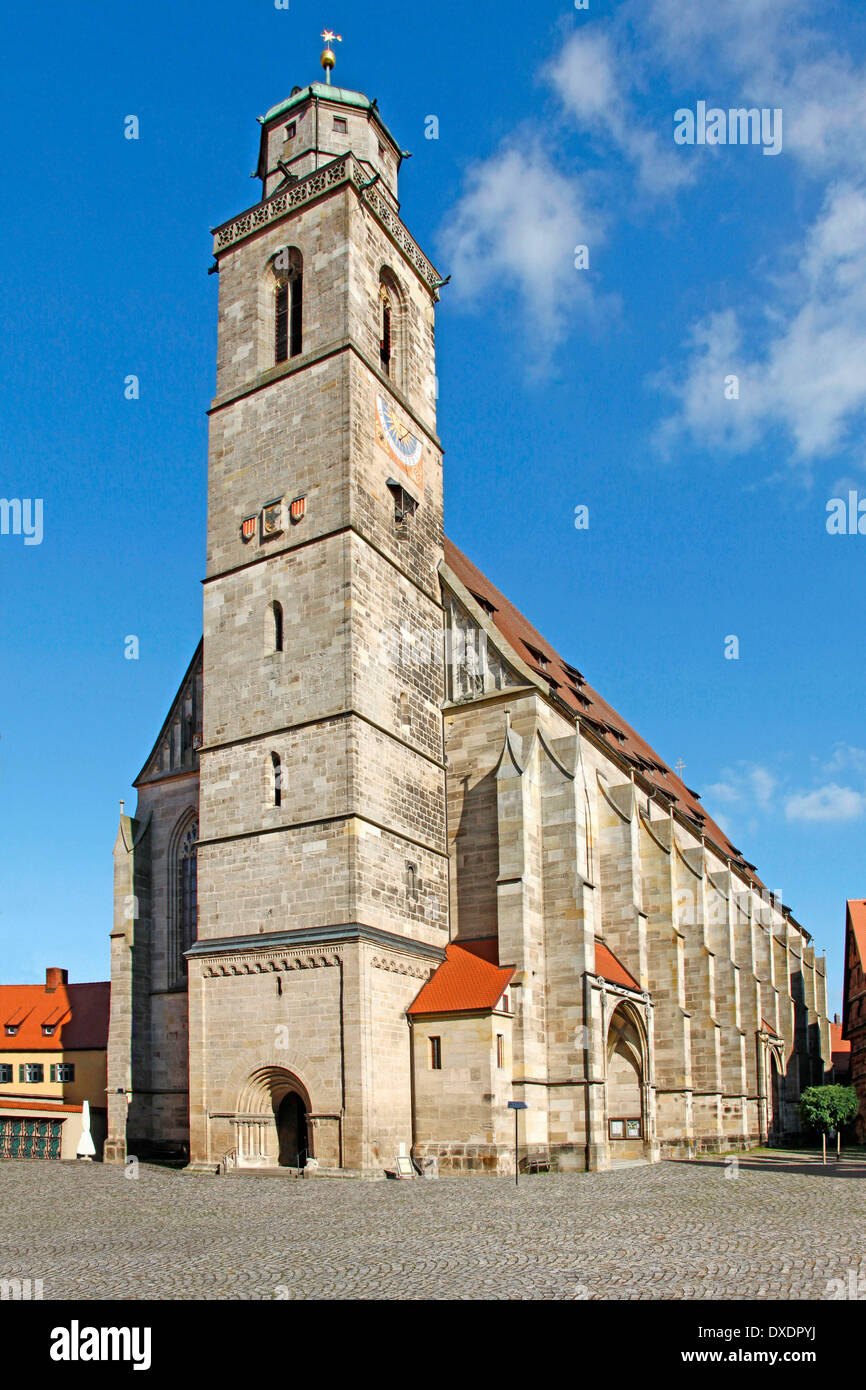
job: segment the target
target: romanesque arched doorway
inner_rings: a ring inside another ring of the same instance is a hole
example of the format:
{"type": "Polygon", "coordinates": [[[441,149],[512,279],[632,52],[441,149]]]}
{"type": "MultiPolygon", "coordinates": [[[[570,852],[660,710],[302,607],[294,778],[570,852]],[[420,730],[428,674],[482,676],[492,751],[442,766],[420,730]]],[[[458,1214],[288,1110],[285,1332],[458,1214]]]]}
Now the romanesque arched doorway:
{"type": "Polygon", "coordinates": [[[647,1137],[644,1092],[646,1057],[643,1032],[637,1017],[626,1004],[620,1003],[614,1011],[608,1028],[607,1043],[607,1096],[608,1138],[611,1159],[641,1157],[644,1152],[644,1144],[647,1137]]]}
{"type": "Polygon", "coordinates": [[[308,1150],[307,1123],[307,1112],[301,1096],[296,1091],[289,1091],[279,1103],[276,1113],[276,1120],[278,1140],[278,1158],[279,1166],[301,1167],[305,1164],[308,1150]]]}
{"type": "Polygon", "coordinates": [[[254,1071],[240,1091],[235,1117],[237,1162],[240,1167],[302,1166],[313,1155],[312,1130],[309,1120],[311,1108],[309,1094],[299,1077],[287,1068],[276,1066],[267,1066],[254,1071]]]}

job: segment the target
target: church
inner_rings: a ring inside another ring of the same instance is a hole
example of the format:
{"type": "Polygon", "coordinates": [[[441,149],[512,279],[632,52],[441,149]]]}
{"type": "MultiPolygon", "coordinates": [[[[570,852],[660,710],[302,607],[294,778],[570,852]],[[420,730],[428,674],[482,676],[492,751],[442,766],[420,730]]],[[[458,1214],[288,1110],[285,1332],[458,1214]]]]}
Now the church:
{"type": "Polygon", "coordinates": [[[794,1134],[800,1089],[827,1078],[832,1061],[825,964],[803,928],[678,776],[443,533],[443,456],[436,423],[435,310],[444,281],[401,218],[397,179],[404,154],[373,100],[331,84],[332,50],[323,52],[326,81],[298,88],[259,119],[261,200],[213,231],[219,293],[216,392],[211,405],[203,636],[138,778],[135,815],[122,814],[115,846],[106,1161],[183,1151],[194,1170],[269,1169],[374,1177],[409,1155],[419,1171],[513,1173],[516,1112],[520,1163],[569,1171],[744,1147],[794,1134]]]}

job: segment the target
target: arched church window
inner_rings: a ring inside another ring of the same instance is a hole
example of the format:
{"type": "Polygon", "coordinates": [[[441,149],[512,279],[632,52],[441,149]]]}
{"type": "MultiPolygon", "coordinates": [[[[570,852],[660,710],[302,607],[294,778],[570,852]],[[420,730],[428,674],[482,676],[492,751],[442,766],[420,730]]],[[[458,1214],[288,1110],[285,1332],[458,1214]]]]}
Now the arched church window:
{"type": "Polygon", "coordinates": [[[273,650],[279,652],[283,651],[284,636],[283,629],[283,610],[280,602],[274,601],[271,606],[272,610],[273,630],[273,650]]]}
{"type": "Polygon", "coordinates": [[[303,288],[303,261],[300,251],[292,246],[280,251],[274,261],[275,293],[275,363],[279,364],[301,354],[302,350],[303,288]]]}
{"type": "Polygon", "coordinates": [[[271,753],[273,803],[275,807],[280,807],[282,798],[282,770],[280,757],[275,753],[271,753]]]}
{"type": "Polygon", "coordinates": [[[167,953],[169,985],[182,984],[187,976],[187,963],[185,955],[197,938],[197,871],[198,821],[194,811],[189,811],[179,822],[172,838],[169,856],[169,911],[167,953]]]}
{"type": "Polygon", "coordinates": [[[181,958],[183,974],[188,970],[184,952],[190,949],[196,938],[197,930],[197,853],[198,825],[195,821],[189,828],[182,843],[179,864],[179,891],[181,958]]]}

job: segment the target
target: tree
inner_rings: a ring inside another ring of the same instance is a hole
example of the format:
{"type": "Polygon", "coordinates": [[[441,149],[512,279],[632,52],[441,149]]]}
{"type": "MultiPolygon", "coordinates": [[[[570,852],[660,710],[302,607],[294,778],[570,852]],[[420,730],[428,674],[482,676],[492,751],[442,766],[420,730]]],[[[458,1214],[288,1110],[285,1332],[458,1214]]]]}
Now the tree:
{"type": "Polygon", "coordinates": [[[812,1086],[803,1091],[800,1098],[799,1109],[801,1121],[807,1128],[826,1133],[840,1129],[857,1115],[859,1107],[857,1094],[854,1088],[839,1085],[812,1086]]]}

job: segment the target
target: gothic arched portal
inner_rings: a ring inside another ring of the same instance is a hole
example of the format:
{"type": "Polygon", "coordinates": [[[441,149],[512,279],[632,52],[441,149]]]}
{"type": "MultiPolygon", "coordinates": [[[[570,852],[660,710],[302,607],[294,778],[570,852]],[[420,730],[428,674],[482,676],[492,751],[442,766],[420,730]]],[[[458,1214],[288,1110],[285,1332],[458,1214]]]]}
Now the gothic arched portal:
{"type": "Polygon", "coordinates": [[[644,1101],[644,1086],[647,1059],[644,1031],[638,1016],[624,1001],[618,1005],[611,1016],[607,1037],[607,1092],[608,1138],[611,1144],[611,1154],[615,1157],[618,1145],[642,1143],[646,1140],[646,1119],[644,1101]]]}

